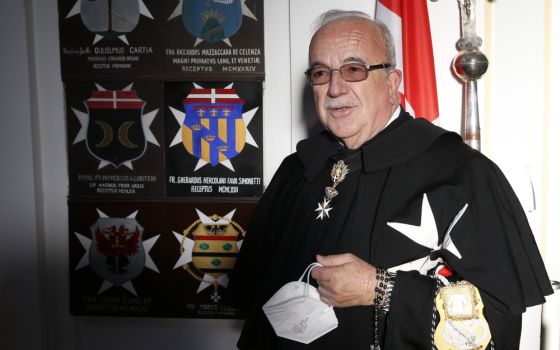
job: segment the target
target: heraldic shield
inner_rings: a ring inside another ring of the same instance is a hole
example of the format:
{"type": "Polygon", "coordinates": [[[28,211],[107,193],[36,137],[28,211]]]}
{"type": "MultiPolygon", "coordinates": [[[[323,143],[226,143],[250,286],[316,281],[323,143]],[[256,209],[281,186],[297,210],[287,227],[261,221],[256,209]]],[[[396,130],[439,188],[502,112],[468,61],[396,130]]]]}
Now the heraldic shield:
{"type": "Polygon", "coordinates": [[[139,275],[145,267],[145,251],[142,242],[143,227],[138,223],[136,219],[124,218],[114,218],[100,217],[90,228],[93,244],[91,245],[89,253],[90,265],[95,274],[108,281],[118,286],[130,281],[139,275]]]}
{"type": "Polygon", "coordinates": [[[89,116],[87,131],[86,142],[89,152],[98,159],[109,162],[116,168],[125,162],[140,158],[145,152],[147,143],[141,119],[145,102],[140,99],[134,90],[107,90],[105,91],[93,91],[91,97],[85,101],[89,116]]]}
{"type": "Polygon", "coordinates": [[[234,35],[240,27],[242,22],[242,9],[241,0],[183,0],[182,17],[184,25],[188,32],[194,36],[210,42],[217,42],[228,38],[234,35]]]}
{"type": "MultiPolygon", "coordinates": [[[[227,281],[227,273],[233,269],[239,250],[239,241],[243,240],[245,232],[241,226],[231,219],[233,212],[223,217],[216,214],[209,217],[197,210],[200,218],[188,229],[184,232],[187,237],[191,236],[194,241],[192,252],[192,264],[200,274],[204,276],[209,275],[213,277],[214,293],[217,295],[218,284],[222,284],[223,287],[227,287],[227,282],[222,282],[225,276],[227,281]]],[[[207,281],[209,280],[196,274],[186,264],[185,268],[196,279],[207,281]]]]}
{"type": "Polygon", "coordinates": [[[182,138],[184,146],[190,154],[215,166],[219,163],[237,156],[245,146],[246,136],[246,126],[242,116],[244,101],[236,93],[234,89],[214,89],[194,88],[191,92],[183,101],[186,116],[182,126],[182,138]]]}
{"type": "Polygon", "coordinates": [[[80,0],[80,12],[83,23],[89,31],[96,33],[127,33],[132,31],[138,24],[140,15],[140,7],[139,0],[80,0]]]}

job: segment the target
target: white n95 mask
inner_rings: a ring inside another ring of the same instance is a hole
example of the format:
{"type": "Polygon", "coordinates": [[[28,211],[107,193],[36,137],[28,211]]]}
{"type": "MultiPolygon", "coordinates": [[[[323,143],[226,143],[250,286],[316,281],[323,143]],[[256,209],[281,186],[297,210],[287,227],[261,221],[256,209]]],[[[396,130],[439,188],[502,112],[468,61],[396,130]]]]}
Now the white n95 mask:
{"type": "Polygon", "coordinates": [[[283,286],[264,304],[262,308],[273,328],[277,336],[303,343],[308,344],[332,330],[338,326],[338,321],[332,307],[321,301],[318,293],[315,287],[309,284],[309,276],[313,268],[322,265],[316,262],[309,265],[302,274],[298,281],[289,282],[283,286]],[[303,282],[302,279],[307,273],[307,282],[303,282]]]}

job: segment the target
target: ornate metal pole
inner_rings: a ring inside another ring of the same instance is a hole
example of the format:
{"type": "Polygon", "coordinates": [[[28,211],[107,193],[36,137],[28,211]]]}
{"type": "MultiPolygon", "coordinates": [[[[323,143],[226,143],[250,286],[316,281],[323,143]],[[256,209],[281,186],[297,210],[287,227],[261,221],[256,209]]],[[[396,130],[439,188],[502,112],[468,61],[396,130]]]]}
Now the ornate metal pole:
{"type": "Polygon", "coordinates": [[[461,134],[465,143],[469,144],[471,147],[480,151],[481,146],[479,116],[478,111],[477,80],[486,72],[488,65],[488,59],[479,49],[482,42],[481,38],[476,35],[476,17],[475,13],[476,5],[476,0],[457,0],[460,9],[461,29],[461,37],[457,43],[458,53],[453,60],[452,66],[455,73],[463,82],[463,106],[461,134]]]}

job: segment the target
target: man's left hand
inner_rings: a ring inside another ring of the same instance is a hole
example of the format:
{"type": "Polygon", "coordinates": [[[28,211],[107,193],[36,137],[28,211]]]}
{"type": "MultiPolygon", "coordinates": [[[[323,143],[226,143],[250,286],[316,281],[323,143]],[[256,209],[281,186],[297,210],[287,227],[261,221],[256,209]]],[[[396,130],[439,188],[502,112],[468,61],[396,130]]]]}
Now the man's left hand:
{"type": "Polygon", "coordinates": [[[347,307],[361,305],[371,305],[375,296],[376,274],[376,268],[363,260],[350,253],[325,256],[317,255],[317,261],[324,266],[314,268],[311,274],[313,278],[317,280],[319,286],[318,291],[322,301],[329,305],[340,307],[347,307]]]}

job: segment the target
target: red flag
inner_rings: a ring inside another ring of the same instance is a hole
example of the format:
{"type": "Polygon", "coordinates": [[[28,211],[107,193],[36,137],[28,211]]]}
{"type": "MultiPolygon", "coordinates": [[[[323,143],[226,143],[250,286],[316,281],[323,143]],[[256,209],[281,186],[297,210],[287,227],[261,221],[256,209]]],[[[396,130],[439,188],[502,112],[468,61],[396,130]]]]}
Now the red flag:
{"type": "Polygon", "coordinates": [[[417,118],[421,117],[433,122],[439,117],[437,94],[430,26],[426,1],[422,0],[377,0],[375,18],[386,24],[394,36],[397,66],[403,73],[403,79],[399,88],[401,95],[401,103],[407,111],[417,118]]]}

